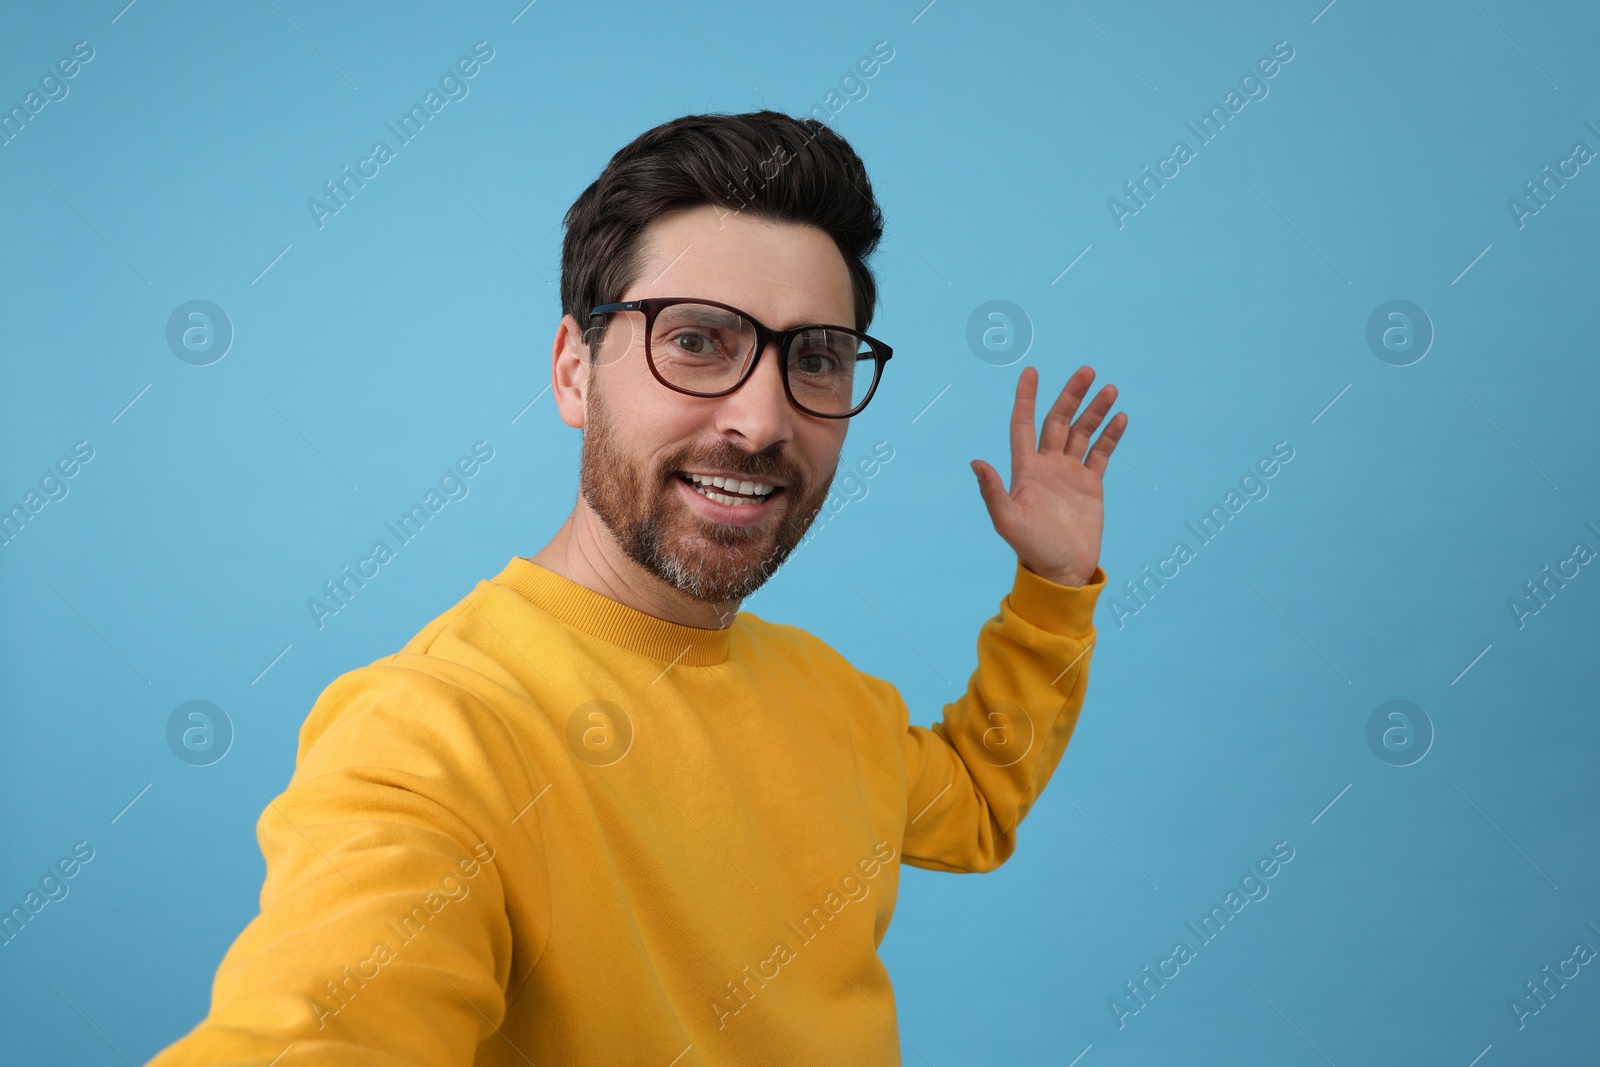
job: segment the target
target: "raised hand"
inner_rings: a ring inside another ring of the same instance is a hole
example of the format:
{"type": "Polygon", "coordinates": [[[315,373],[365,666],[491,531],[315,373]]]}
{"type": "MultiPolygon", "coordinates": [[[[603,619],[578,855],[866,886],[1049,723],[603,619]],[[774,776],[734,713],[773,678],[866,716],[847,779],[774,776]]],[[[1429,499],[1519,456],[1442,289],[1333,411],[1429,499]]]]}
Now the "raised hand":
{"type": "Polygon", "coordinates": [[[1091,579],[1098,564],[1104,520],[1102,479],[1110,457],[1128,424],[1128,415],[1118,412],[1091,448],[1090,441],[1118,395],[1113,384],[1102,388],[1074,424],[1074,418],[1095,376],[1092,367],[1082,366],[1069,378],[1045,418],[1042,435],[1036,435],[1034,418],[1038,383],[1038,371],[1030,365],[1020,373],[1010,425],[1012,485],[1008,491],[996,469],[982,459],[971,462],[981,494],[997,533],[1014,549],[1022,566],[1050,581],[1076,587],[1091,579]]]}

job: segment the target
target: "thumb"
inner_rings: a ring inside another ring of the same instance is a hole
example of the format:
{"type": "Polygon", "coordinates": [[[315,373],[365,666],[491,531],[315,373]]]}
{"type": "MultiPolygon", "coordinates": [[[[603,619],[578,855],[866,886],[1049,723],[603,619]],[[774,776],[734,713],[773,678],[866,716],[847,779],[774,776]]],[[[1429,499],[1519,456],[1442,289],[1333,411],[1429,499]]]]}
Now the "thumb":
{"type": "Polygon", "coordinates": [[[993,520],[997,522],[1010,503],[1009,495],[999,474],[990,464],[981,460],[974,460],[970,465],[978,480],[980,494],[993,520]]]}

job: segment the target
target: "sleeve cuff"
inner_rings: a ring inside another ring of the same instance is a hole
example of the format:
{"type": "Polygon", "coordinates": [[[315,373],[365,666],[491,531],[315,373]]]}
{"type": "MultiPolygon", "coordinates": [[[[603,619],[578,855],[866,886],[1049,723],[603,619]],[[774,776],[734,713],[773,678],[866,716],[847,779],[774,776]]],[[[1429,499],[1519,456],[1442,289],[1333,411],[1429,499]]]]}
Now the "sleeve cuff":
{"type": "Polygon", "coordinates": [[[1081,586],[1064,586],[1043,578],[1024,566],[1018,561],[1013,586],[1007,597],[1011,610],[1022,618],[1044,630],[1075,636],[1087,635],[1093,628],[1093,613],[1099,595],[1104,588],[1108,576],[1098,564],[1090,578],[1081,586]]]}

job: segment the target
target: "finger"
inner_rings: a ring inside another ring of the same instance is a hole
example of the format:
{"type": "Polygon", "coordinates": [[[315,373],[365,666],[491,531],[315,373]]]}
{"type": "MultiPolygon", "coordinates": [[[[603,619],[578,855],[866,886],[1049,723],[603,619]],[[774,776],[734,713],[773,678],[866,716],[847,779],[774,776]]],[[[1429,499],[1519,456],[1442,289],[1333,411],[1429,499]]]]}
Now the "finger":
{"type": "Polygon", "coordinates": [[[1105,431],[1090,450],[1085,464],[1086,468],[1097,475],[1103,475],[1112,454],[1128,424],[1129,420],[1125,412],[1119,412],[1109,423],[1105,431]]]}
{"type": "Polygon", "coordinates": [[[1062,451],[1069,438],[1072,422],[1077,410],[1094,378],[1093,368],[1085,366],[1079,368],[1067,381],[1046,416],[1038,449],[1042,453],[1062,451]]]}
{"type": "Polygon", "coordinates": [[[993,522],[997,529],[1004,525],[1013,503],[1000,475],[990,464],[982,460],[972,461],[971,466],[977,476],[980,494],[993,522]]]}
{"type": "Polygon", "coordinates": [[[1036,436],[1034,417],[1039,372],[1034,367],[1025,367],[1019,376],[1010,423],[1012,470],[1017,470],[1019,462],[1035,453],[1036,436]]]}
{"type": "Polygon", "coordinates": [[[1115,401],[1117,391],[1114,385],[1107,384],[1094,398],[1074,425],[1064,448],[1065,453],[1075,459],[1081,460],[1089,446],[1094,433],[1099,427],[1115,401]]]}

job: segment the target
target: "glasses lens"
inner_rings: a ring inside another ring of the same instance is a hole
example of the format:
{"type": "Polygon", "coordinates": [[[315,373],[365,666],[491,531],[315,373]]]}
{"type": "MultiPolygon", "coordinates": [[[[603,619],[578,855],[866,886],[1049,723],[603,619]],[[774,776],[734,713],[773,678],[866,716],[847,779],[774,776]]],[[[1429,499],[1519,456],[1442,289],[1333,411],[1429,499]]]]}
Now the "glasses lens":
{"type": "Polygon", "coordinates": [[[850,412],[863,402],[873,386],[878,361],[869,344],[858,335],[847,331],[819,327],[802,332],[792,340],[787,354],[789,383],[795,399],[801,406],[814,413],[826,415],[850,412]]]}
{"type": "Polygon", "coordinates": [[[694,392],[713,393],[727,388],[738,380],[755,348],[755,329],[749,321],[737,314],[715,306],[695,303],[679,303],[664,308],[657,314],[650,337],[650,353],[657,372],[674,386],[694,392]]]}

